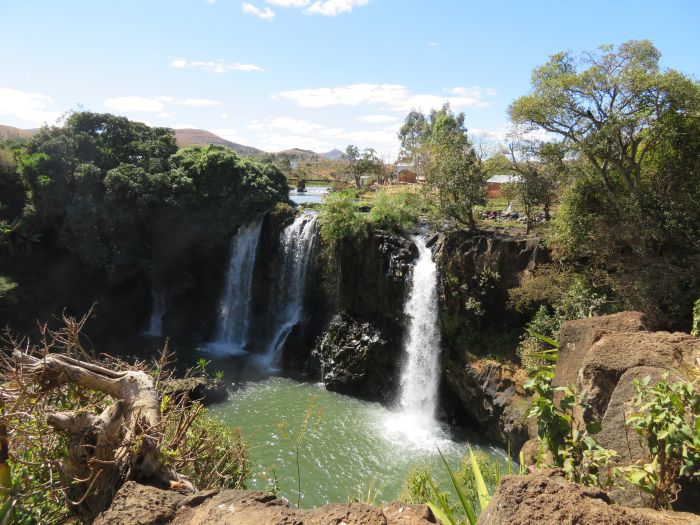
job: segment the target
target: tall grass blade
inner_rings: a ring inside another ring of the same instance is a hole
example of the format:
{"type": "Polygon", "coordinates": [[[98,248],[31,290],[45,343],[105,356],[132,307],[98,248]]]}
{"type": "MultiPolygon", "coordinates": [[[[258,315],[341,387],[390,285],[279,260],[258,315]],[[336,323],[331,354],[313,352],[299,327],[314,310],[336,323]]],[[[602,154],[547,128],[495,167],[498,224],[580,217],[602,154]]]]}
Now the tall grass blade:
{"type": "Polygon", "coordinates": [[[455,475],[449,466],[444,456],[438,446],[438,451],[448,473],[454,488],[458,496],[464,511],[471,525],[476,525],[477,519],[476,513],[474,508],[470,501],[467,498],[461,488],[455,475]]]}
{"type": "Polygon", "coordinates": [[[476,486],[481,511],[485,510],[490,500],[490,495],[486,485],[480,468],[473,450],[469,446],[469,458],[476,486]]]}

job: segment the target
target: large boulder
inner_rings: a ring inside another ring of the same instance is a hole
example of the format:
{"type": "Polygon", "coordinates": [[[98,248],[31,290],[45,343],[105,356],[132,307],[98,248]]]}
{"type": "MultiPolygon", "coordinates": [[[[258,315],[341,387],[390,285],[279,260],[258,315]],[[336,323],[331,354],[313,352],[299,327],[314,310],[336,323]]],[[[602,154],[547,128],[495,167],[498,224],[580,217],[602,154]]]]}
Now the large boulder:
{"type": "MultiPolygon", "coordinates": [[[[635,392],[634,382],[648,376],[655,382],[666,376],[673,380],[682,376],[700,357],[700,339],[684,333],[654,332],[648,331],[644,315],[638,312],[623,312],[617,314],[565,322],[562,327],[559,340],[559,356],[555,371],[553,386],[575,386],[582,395],[589,408],[575,416],[586,423],[596,421],[601,423],[602,429],[596,437],[599,444],[618,453],[617,466],[649,461],[649,452],[639,438],[626,424],[627,415],[635,409],[631,401],[635,392]]],[[[640,492],[630,485],[624,483],[610,492],[615,501],[632,506],[642,506],[646,503],[640,492]]],[[[531,460],[537,445],[533,442],[524,447],[524,456],[531,460]]],[[[696,511],[700,495],[695,495],[696,505],[684,507],[696,511]]],[[[531,437],[536,437],[536,429],[530,428],[531,437]]]]}
{"type": "Polygon", "coordinates": [[[567,481],[560,470],[544,470],[525,476],[512,475],[504,477],[478,521],[478,525],[674,525],[700,525],[700,517],[692,514],[656,511],[649,509],[631,508],[613,504],[607,494],[599,489],[578,485],[567,481]]]}
{"type": "Polygon", "coordinates": [[[323,382],[329,390],[375,399],[388,399],[394,392],[400,355],[391,347],[378,329],[368,322],[360,322],[344,313],[336,315],[312,352],[312,370],[321,377],[323,382]]]}
{"type": "Polygon", "coordinates": [[[426,525],[437,523],[427,506],[395,503],[380,507],[357,503],[327,505],[314,509],[292,509],[287,501],[261,492],[230,490],[220,491],[206,491],[187,496],[174,492],[127,482],[118,492],[111,507],[97,518],[93,525],[280,525],[284,524],[309,525],[345,524],[350,525],[426,525]]]}

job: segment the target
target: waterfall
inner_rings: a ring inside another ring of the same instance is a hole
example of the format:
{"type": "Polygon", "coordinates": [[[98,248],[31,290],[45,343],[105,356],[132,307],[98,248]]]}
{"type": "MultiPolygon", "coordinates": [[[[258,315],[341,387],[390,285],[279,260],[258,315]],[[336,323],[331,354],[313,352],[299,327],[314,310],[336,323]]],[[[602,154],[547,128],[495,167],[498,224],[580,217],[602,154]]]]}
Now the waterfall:
{"type": "Polygon", "coordinates": [[[438,320],[437,269],[430,250],[421,236],[414,236],[413,240],[418,248],[419,256],[412,273],[412,280],[409,298],[404,307],[404,312],[409,320],[409,327],[405,345],[406,360],[401,376],[400,405],[402,410],[418,413],[428,420],[434,417],[437,401],[439,377],[439,362],[440,334],[438,320]]]}
{"type": "Polygon", "coordinates": [[[418,248],[419,256],[412,270],[410,292],[404,307],[404,312],[408,321],[408,328],[405,340],[405,358],[400,379],[400,389],[398,406],[399,412],[384,422],[390,440],[430,449],[434,447],[436,442],[444,439],[444,433],[435,417],[438,397],[440,336],[438,312],[437,269],[430,250],[421,236],[414,236],[412,239],[418,248]]]}
{"type": "Polygon", "coordinates": [[[248,332],[251,298],[252,279],[262,223],[262,218],[245,225],[241,226],[231,242],[230,255],[225,287],[221,302],[215,341],[208,345],[209,349],[218,353],[234,355],[245,352],[248,338],[248,332]]]}
{"type": "Polygon", "coordinates": [[[162,319],[165,313],[166,307],[166,295],[164,291],[159,289],[155,286],[152,286],[151,293],[152,303],[150,316],[148,326],[143,334],[147,336],[158,337],[162,337],[162,319]]]}
{"type": "Polygon", "coordinates": [[[317,225],[316,216],[309,214],[302,214],[283,230],[280,237],[281,260],[276,278],[275,293],[275,300],[272,305],[272,319],[274,323],[274,330],[267,346],[266,358],[268,365],[274,365],[278,361],[287,338],[292,330],[303,319],[307,273],[317,232],[317,225]]]}

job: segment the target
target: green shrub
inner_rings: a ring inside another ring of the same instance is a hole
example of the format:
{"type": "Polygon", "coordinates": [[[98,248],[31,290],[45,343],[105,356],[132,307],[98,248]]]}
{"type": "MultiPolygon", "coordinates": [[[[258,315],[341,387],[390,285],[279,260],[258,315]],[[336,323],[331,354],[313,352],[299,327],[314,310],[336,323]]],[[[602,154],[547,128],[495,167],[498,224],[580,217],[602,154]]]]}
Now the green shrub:
{"type": "Polygon", "coordinates": [[[692,381],[682,380],[671,383],[667,377],[652,386],[650,377],[646,376],[641,380],[634,381],[635,393],[634,401],[637,411],[627,418],[627,424],[638,434],[649,450],[650,457],[644,462],[624,469],[627,479],[644,492],[652,495],[652,506],[661,509],[670,509],[680,490],[678,480],[682,478],[693,478],[700,481],[700,394],[692,381]]]}
{"type": "Polygon", "coordinates": [[[370,214],[370,221],[373,226],[382,230],[398,232],[409,229],[415,224],[418,219],[419,213],[419,197],[412,193],[407,191],[402,191],[391,195],[381,190],[372,203],[372,208],[370,214]]]}
{"type": "Polygon", "coordinates": [[[367,219],[359,210],[359,206],[352,191],[345,191],[329,194],[326,198],[320,217],[321,224],[320,233],[323,240],[330,245],[334,245],[344,239],[363,239],[367,237],[368,233],[367,219]]]}

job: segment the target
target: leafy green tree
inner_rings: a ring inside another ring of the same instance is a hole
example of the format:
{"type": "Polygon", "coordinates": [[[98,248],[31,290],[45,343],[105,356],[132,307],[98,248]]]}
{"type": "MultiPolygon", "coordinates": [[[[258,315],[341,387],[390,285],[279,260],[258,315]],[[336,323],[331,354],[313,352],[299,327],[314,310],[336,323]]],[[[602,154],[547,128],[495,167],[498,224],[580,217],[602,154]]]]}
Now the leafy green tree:
{"type": "Polygon", "coordinates": [[[514,136],[507,146],[510,157],[510,164],[509,171],[514,174],[513,180],[507,183],[504,193],[510,198],[514,198],[522,205],[526,218],[527,233],[530,232],[534,223],[534,213],[537,206],[543,206],[546,221],[550,219],[550,211],[557,191],[562,185],[567,170],[564,161],[565,149],[561,144],[528,140],[514,136]]]}
{"type": "Polygon", "coordinates": [[[649,40],[624,42],[616,51],[612,46],[603,46],[598,54],[586,53],[579,59],[567,51],[554,54],[547,63],[533,70],[530,94],[519,98],[508,108],[513,122],[544,130],[561,137],[566,145],[587,158],[608,191],[614,191],[616,178],[620,178],[629,194],[638,195],[643,177],[642,167],[677,118],[683,115],[689,119],[698,109],[697,84],[677,71],[661,71],[659,64],[660,53],[649,40]]]}
{"type": "Polygon", "coordinates": [[[472,229],[476,228],[473,210],[475,206],[485,204],[486,199],[487,175],[482,162],[468,138],[463,113],[455,115],[447,105],[431,116],[432,126],[429,143],[429,158],[426,169],[428,186],[437,191],[440,208],[445,215],[454,219],[472,229]]]}

